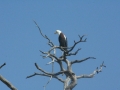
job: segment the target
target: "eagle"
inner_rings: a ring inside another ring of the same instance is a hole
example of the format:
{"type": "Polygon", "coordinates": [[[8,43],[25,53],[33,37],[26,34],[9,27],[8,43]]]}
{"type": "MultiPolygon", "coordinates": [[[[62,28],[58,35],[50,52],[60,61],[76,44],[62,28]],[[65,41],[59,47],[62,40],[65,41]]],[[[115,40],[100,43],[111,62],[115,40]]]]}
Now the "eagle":
{"type": "Polygon", "coordinates": [[[60,46],[59,44],[59,46],[63,47],[67,47],[63,49],[67,52],[68,43],[67,42],[67,37],[61,32],[63,31],[57,30],[56,30],[55,34],[58,34],[60,36],[58,38],[60,46]]]}

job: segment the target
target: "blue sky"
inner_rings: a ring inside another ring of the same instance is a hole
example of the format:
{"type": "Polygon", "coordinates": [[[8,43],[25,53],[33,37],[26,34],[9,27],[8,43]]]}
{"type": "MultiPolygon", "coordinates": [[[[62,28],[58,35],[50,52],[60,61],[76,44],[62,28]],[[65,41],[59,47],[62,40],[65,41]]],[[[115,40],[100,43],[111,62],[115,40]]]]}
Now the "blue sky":
{"type": "MultiPolygon", "coordinates": [[[[120,73],[119,69],[120,67],[119,62],[120,64],[120,52],[119,48],[120,44],[120,0],[102,0],[98,1],[94,0],[88,1],[90,0],[75,0],[77,1],[69,0],[64,1],[56,0],[51,1],[47,0],[46,1],[38,0],[34,1],[30,0],[22,1],[24,0],[18,1],[13,0],[11,1],[6,0],[4,1],[0,1],[0,65],[2,65],[5,61],[7,65],[0,69],[0,75],[4,76],[8,80],[16,87],[20,90],[43,90],[43,87],[47,82],[50,79],[45,77],[40,76],[36,76],[26,80],[26,76],[33,74],[35,72],[39,72],[34,65],[35,61],[42,68],[47,71],[51,72],[51,65],[46,65],[51,59],[44,59],[40,56],[41,54],[38,50],[46,51],[51,48],[47,45],[47,40],[44,39],[40,34],[38,29],[35,25],[33,21],[34,19],[38,23],[43,33],[47,35],[52,41],[55,45],[59,45],[58,40],[58,36],[53,34],[57,28],[58,29],[62,30],[65,35],[67,36],[68,40],[68,45],[72,47],[74,40],[78,41],[78,35],[88,35],[84,37],[87,38],[87,42],[78,44],[74,50],[74,51],[81,47],[82,49],[76,56],[68,57],[69,61],[70,60],[82,59],[90,56],[98,58],[95,60],[89,60],[79,64],[73,65],[73,70],[77,75],[86,74],[90,74],[104,61],[106,66],[101,73],[97,74],[94,78],[86,79],[78,79],[78,85],[73,89],[76,90],[116,90],[120,90],[120,78],[119,80],[120,73]]],[[[63,84],[55,79],[51,79],[53,80],[47,86],[46,90],[63,90],[63,84]]],[[[0,90],[9,90],[1,81],[0,83],[0,90]]],[[[55,64],[55,72],[59,71],[59,67],[58,64],[55,64]]],[[[61,53],[58,49],[56,53],[61,53]]]]}

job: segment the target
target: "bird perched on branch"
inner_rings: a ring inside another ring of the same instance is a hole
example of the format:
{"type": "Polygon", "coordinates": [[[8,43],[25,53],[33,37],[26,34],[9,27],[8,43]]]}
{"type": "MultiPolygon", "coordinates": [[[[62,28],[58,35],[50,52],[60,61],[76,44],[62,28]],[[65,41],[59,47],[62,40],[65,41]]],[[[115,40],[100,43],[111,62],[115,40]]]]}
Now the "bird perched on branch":
{"type": "Polygon", "coordinates": [[[56,30],[55,34],[58,34],[60,36],[58,38],[60,46],[63,47],[67,47],[65,48],[64,49],[67,53],[67,48],[68,46],[67,41],[67,37],[61,32],[63,31],[57,30],[56,30]]]}

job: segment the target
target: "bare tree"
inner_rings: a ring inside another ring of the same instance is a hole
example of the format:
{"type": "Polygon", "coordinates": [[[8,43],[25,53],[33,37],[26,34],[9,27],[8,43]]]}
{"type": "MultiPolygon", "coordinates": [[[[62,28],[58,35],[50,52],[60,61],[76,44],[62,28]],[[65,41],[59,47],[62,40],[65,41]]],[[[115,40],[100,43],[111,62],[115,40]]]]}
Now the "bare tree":
{"type": "MultiPolygon", "coordinates": [[[[0,76],[0,81],[2,81],[7,87],[8,85],[8,89],[9,88],[12,90],[18,90],[11,84],[13,83],[11,83],[1,75],[0,76]]],[[[0,69],[7,64],[5,63],[1,65],[0,68],[0,69]]]]}
{"type": "Polygon", "coordinates": [[[83,39],[85,35],[81,36],[79,36],[79,40],[76,42],[75,40],[73,46],[71,47],[65,47],[55,46],[51,40],[46,36],[48,35],[43,35],[43,33],[42,33],[40,28],[34,20],[34,22],[38,28],[40,32],[40,33],[44,38],[48,40],[48,45],[51,47],[49,51],[48,49],[48,52],[44,52],[40,50],[40,51],[43,55],[41,56],[44,58],[49,58],[52,60],[48,63],[46,64],[52,64],[56,63],[54,62],[58,63],[58,64],[60,67],[60,71],[56,72],[53,72],[53,67],[54,69],[53,65],[52,66],[52,72],[48,72],[39,67],[37,63],[35,63],[36,68],[42,72],[40,73],[35,73],[29,76],[26,77],[29,78],[30,78],[37,75],[43,76],[50,77],[50,80],[48,82],[45,86],[46,88],[46,86],[49,82],[51,79],[52,78],[54,78],[58,80],[63,83],[64,83],[64,90],[72,90],[77,84],[77,80],[81,78],[90,78],[94,77],[95,74],[100,72],[102,71],[102,67],[107,67],[104,65],[104,61],[100,66],[100,68],[96,67],[98,68],[94,70],[93,73],[92,73],[88,75],[83,75],[85,74],[77,76],[72,69],[72,65],[78,63],[80,63],[87,60],[92,59],[97,59],[93,57],[88,57],[80,60],[76,60],[70,61],[65,57],[75,55],[79,52],[78,51],[82,50],[80,48],[75,52],[73,54],[72,50],[76,47],[75,46],[78,44],[82,42],[86,42],[87,39],[83,39]],[[65,53],[59,57],[56,56],[56,49],[59,49],[65,53]],[[63,76],[63,73],[66,77],[66,79],[62,79],[62,78],[58,76],[62,74],[63,76]],[[62,64],[64,61],[67,67],[67,69],[64,68],[62,64]],[[67,48],[68,50],[69,51],[65,51],[64,48],[67,48]]]}

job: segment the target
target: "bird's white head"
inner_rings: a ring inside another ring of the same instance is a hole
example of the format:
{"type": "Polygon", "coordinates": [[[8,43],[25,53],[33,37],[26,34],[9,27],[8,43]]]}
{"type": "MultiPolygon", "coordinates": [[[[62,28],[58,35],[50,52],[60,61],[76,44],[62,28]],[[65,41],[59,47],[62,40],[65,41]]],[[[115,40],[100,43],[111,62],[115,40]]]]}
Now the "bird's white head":
{"type": "Polygon", "coordinates": [[[54,34],[56,34],[61,35],[59,34],[63,31],[57,30],[56,31],[54,34]]]}

